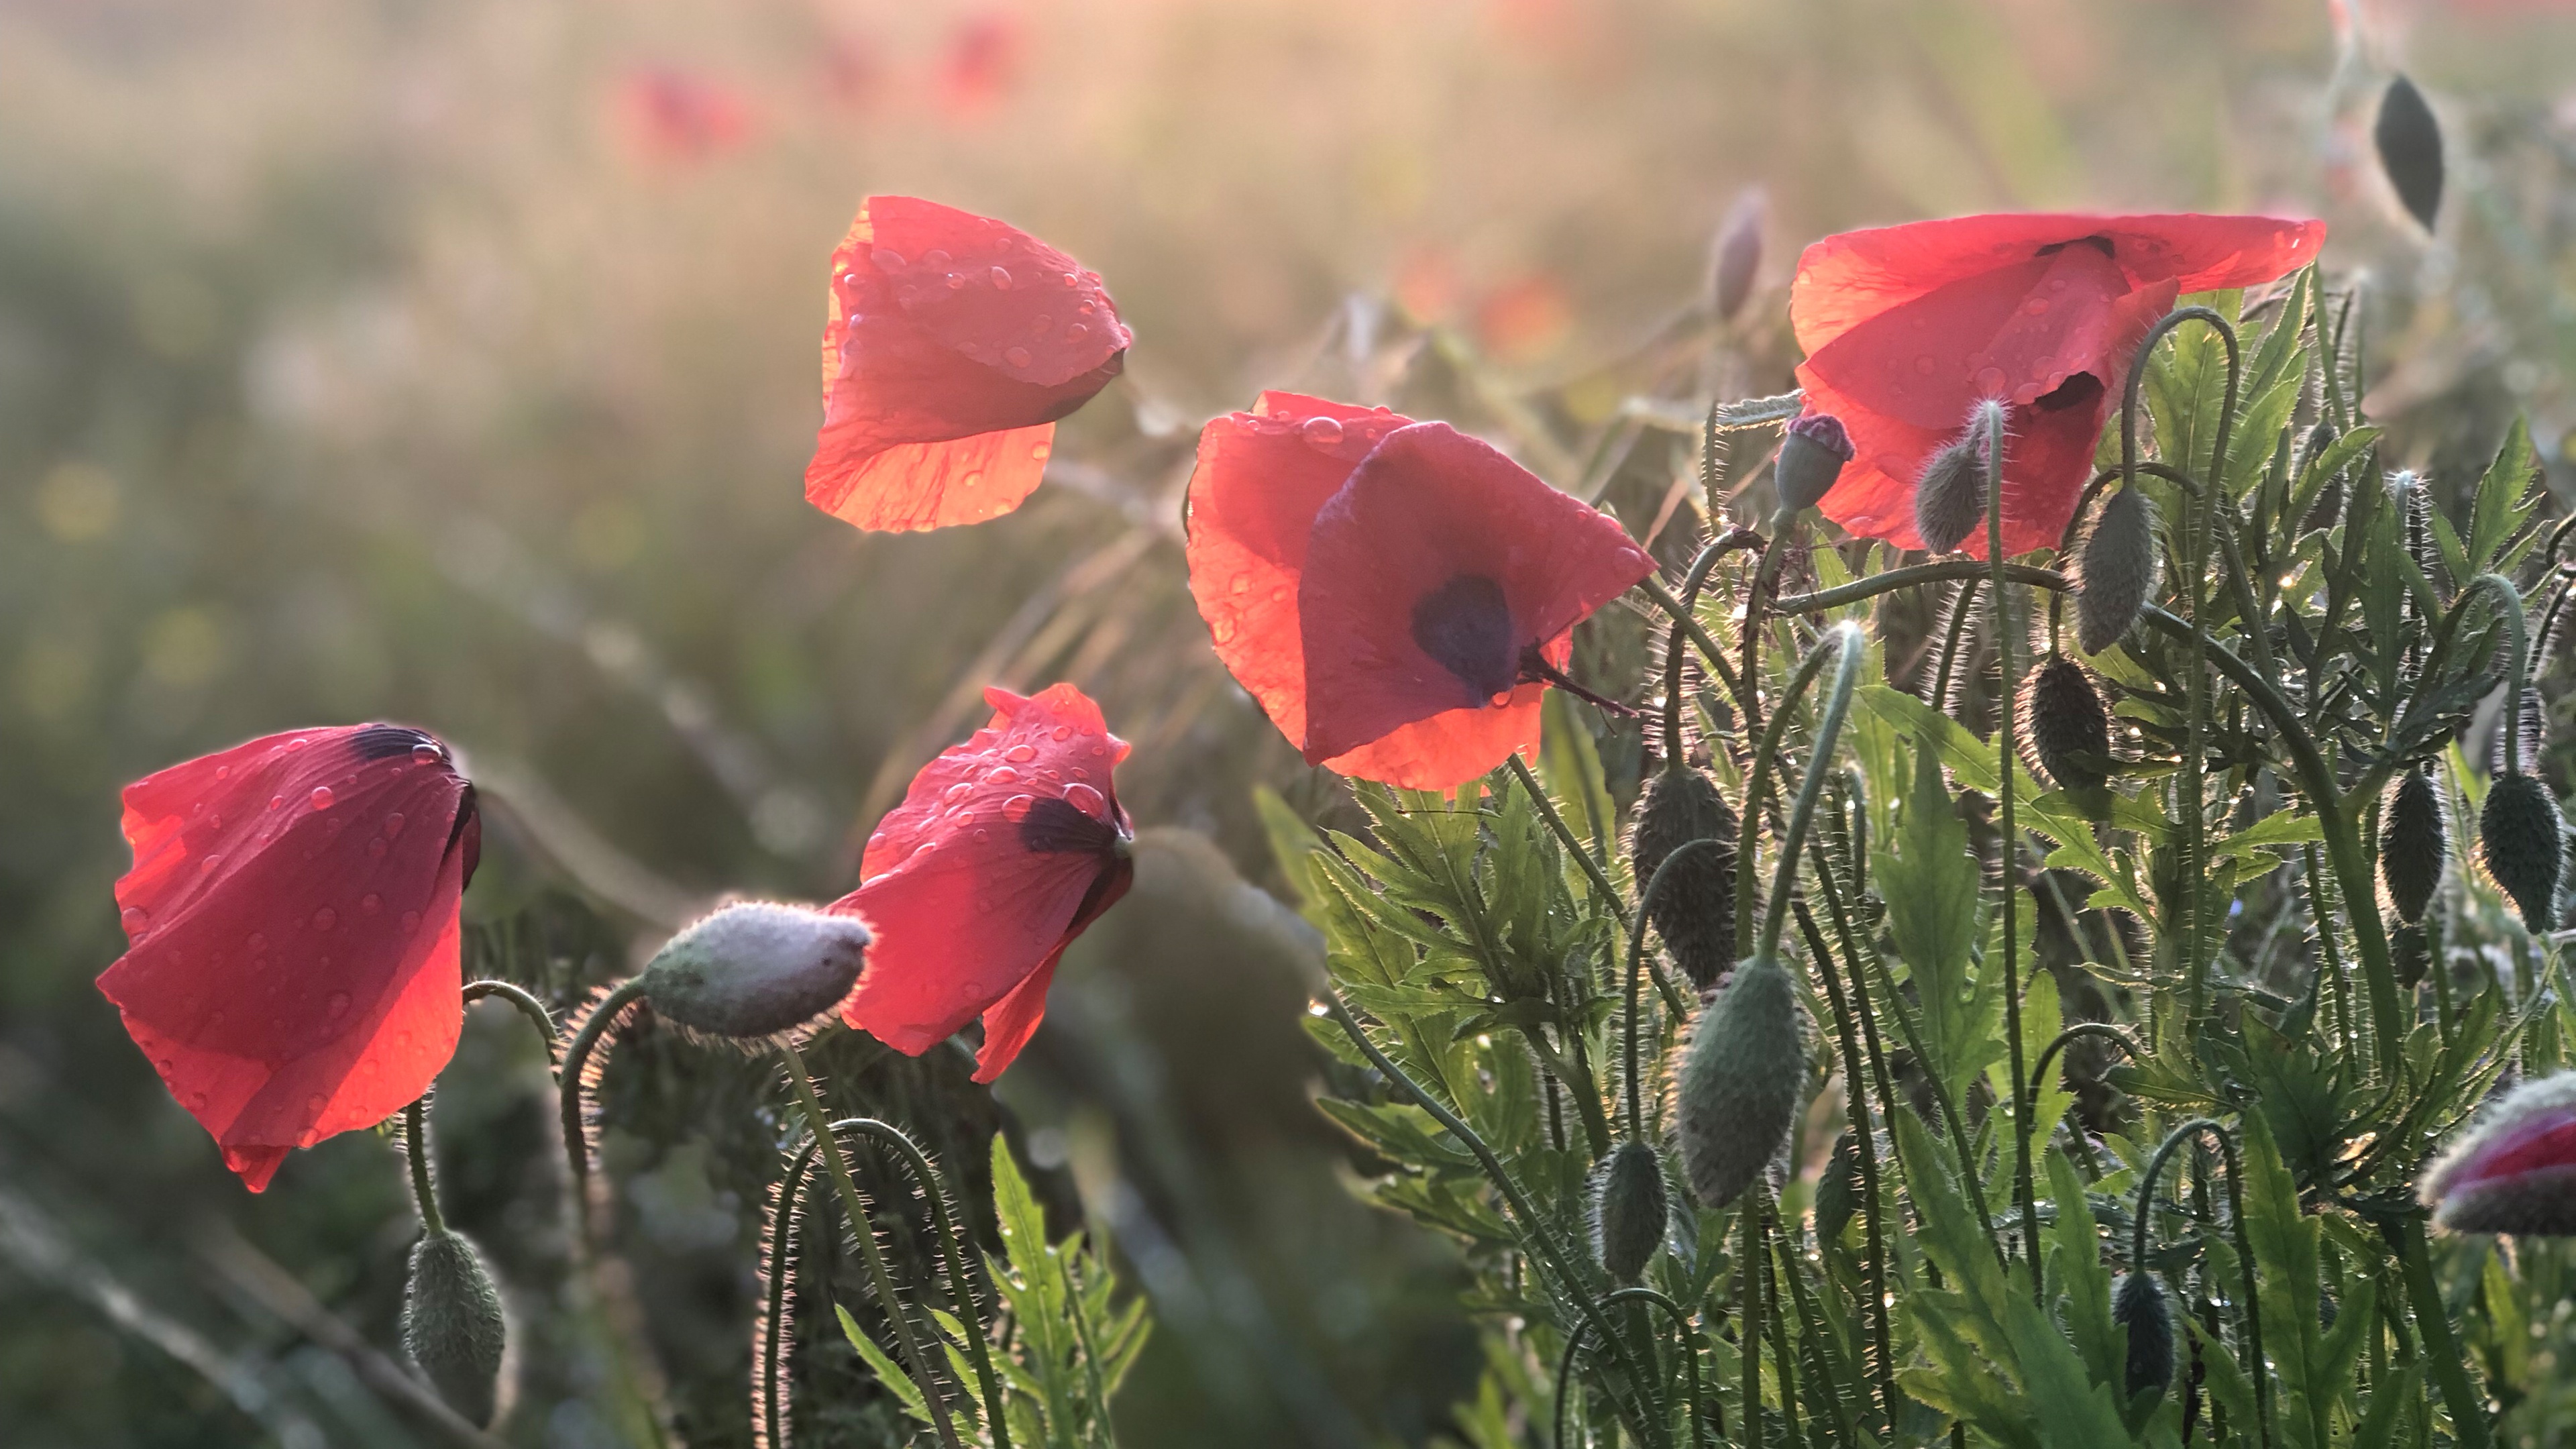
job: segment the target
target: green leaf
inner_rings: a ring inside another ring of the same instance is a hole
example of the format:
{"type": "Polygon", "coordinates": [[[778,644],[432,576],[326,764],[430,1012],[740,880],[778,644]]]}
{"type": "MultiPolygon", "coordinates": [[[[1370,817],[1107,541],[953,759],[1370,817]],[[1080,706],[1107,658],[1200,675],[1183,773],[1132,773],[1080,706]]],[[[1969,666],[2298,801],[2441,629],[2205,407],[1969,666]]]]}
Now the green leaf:
{"type": "Polygon", "coordinates": [[[1976,945],[1982,878],[1933,750],[1917,748],[1915,778],[1901,823],[1884,848],[1874,852],[1874,870],[1887,906],[1887,926],[1898,955],[1913,973],[1930,1048],[1942,1054],[1941,1071],[1954,1087],[1982,1066],[1964,1066],[1949,1054],[1953,1043],[1964,1042],[1971,960],[1976,945]]]}
{"type": "Polygon", "coordinates": [[[834,1308],[844,1335],[862,1359],[908,1415],[926,1425],[933,1422],[926,1400],[914,1380],[873,1342],[857,1323],[845,1305],[835,1303],[834,1308]]]}
{"type": "Polygon", "coordinates": [[[2331,1413],[2340,1399],[2341,1384],[2321,1377],[2325,1367],[2319,1311],[2319,1226],[2301,1213],[2296,1186],[2259,1114],[2241,1118],[2240,1157],[2245,1175],[2243,1192],[2247,1238],[2262,1291],[2260,1316],[2266,1355],[2273,1361],[2280,1381],[2280,1430],[2292,1449],[2327,1449],[2331,1413]]]}
{"type": "MultiPolygon", "coordinates": [[[[1862,712],[1892,724],[1899,735],[1930,743],[1960,785],[1992,795],[2000,788],[1995,748],[1938,710],[1911,695],[1882,683],[1862,687],[1854,697],[1862,712]]],[[[2091,829],[2087,821],[2063,808],[2063,794],[2054,800],[2018,759],[2013,764],[2019,823],[2062,843],[2091,829]]]]}
{"type": "Polygon", "coordinates": [[[2529,515],[2531,506],[2525,502],[2540,471],[2525,418],[2516,416],[2496,457],[2479,483],[2473,507],[2467,551],[2472,571],[2483,570],[2529,515]]]}
{"type": "Polygon", "coordinates": [[[2101,1254],[2097,1225],[2086,1190],[2063,1153],[2052,1147],[2047,1156],[2051,1200],[2057,1217],[2051,1231],[2053,1247],[2051,1280],[2065,1292],[2065,1319],[2090,1381],[2115,1388],[2125,1382],[2125,1354],[2120,1334],[2111,1320],[2111,1276],[2101,1254]]]}

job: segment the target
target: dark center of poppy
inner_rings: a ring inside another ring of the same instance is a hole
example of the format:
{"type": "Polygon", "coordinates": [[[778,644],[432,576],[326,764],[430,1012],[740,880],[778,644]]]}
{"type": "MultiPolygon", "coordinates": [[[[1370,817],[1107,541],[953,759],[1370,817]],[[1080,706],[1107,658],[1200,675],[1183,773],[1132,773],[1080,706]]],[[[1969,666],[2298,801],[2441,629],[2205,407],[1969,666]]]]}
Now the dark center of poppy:
{"type": "Polygon", "coordinates": [[[1044,854],[1067,853],[1092,854],[1106,857],[1117,855],[1121,837],[1114,826],[1087,813],[1062,798],[1049,797],[1035,800],[1018,826],[1022,845],[1031,852],[1044,854]]]}
{"type": "Polygon", "coordinates": [[[374,724],[359,730],[351,739],[351,748],[361,762],[368,762],[410,755],[418,746],[427,745],[438,750],[443,757],[446,753],[435,738],[420,730],[398,725],[374,724]]]}
{"type": "Polygon", "coordinates": [[[2114,246],[2110,239],[2096,235],[2065,242],[2046,245],[2038,249],[2036,255],[2043,256],[2053,255],[2072,246],[2087,245],[2094,247],[2106,257],[2116,257],[2114,246]]]}
{"type": "Polygon", "coordinates": [[[2036,399],[2032,405],[2044,412],[2058,412],[2089,406],[2098,400],[2104,389],[2102,381],[2087,371],[2069,375],[2056,388],[2036,399]]]}
{"type": "Polygon", "coordinates": [[[1479,703],[1511,690],[1520,676],[1520,650],[1516,644],[1508,602],[1498,582],[1481,575],[1458,575],[1423,597],[1412,610],[1411,636],[1424,653],[1455,675],[1479,703]]]}

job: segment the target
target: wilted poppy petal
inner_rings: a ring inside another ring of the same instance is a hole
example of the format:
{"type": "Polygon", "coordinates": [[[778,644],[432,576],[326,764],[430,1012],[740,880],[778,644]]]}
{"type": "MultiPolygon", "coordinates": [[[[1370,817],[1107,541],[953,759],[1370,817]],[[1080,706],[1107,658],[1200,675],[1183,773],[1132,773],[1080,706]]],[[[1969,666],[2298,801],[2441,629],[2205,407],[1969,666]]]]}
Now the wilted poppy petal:
{"type": "Polygon", "coordinates": [[[1062,253],[998,221],[912,198],[873,197],[835,252],[822,354],[825,418],[806,477],[808,499],[863,528],[907,529],[976,521],[1009,510],[1034,487],[1052,437],[1041,428],[1074,411],[1118,374],[1130,336],[1095,275],[1062,253]],[[926,447],[969,439],[978,439],[981,450],[926,447]]]}
{"type": "Polygon", "coordinates": [[[878,936],[858,986],[843,1008],[845,1019],[900,1050],[917,1056],[1002,1002],[1011,1006],[998,1022],[989,1018],[981,1081],[999,1074],[1042,1013],[1045,985],[1028,983],[1047,972],[1062,947],[1125,889],[1129,826],[1115,799],[1111,773],[1129,747],[1107,732],[1097,705],[1071,686],[1060,683],[1030,699],[996,688],[985,693],[996,712],[990,724],[918,772],[903,802],[880,822],[863,856],[861,887],[833,908],[865,916],[878,936]]]}
{"type": "Polygon", "coordinates": [[[1254,412],[1219,416],[1204,427],[1189,490],[1187,557],[1191,589],[1220,659],[1291,742],[1302,744],[1305,725],[1305,672],[1296,595],[1316,514],[1381,439],[1414,420],[1380,409],[1370,410],[1289,393],[1266,392],[1254,412]]]}
{"type": "MultiPolygon", "coordinates": [[[[1347,754],[1402,727],[1446,712],[1510,704],[1520,684],[1522,651],[1551,641],[1652,571],[1653,562],[1614,521],[1549,486],[1492,448],[1441,423],[1421,423],[1394,431],[1373,450],[1317,516],[1298,595],[1307,677],[1307,759],[1314,764],[1347,754]]],[[[1436,771],[1451,785],[1496,766],[1502,755],[1472,760],[1461,754],[1436,771]]]]}
{"type": "Polygon", "coordinates": [[[273,735],[154,775],[127,788],[125,828],[136,862],[117,890],[131,948],[98,982],[177,1099],[207,1128],[252,1190],[262,1189],[287,1149],[382,1121],[422,1093],[453,1053],[462,1019],[457,906],[480,840],[468,788],[430,736],[392,725],[273,735]]]}

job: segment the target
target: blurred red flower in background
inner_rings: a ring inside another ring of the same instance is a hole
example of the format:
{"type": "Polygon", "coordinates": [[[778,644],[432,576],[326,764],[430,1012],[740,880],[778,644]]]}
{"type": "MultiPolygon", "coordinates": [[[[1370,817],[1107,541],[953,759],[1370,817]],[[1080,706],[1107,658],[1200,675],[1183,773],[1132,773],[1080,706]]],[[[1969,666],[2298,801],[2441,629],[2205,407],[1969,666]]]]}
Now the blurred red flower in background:
{"type": "Polygon", "coordinates": [[[806,475],[806,495],[813,504],[865,530],[908,531],[982,521],[1016,508],[1039,483],[1052,447],[1053,422],[1077,409],[1120,373],[1132,337],[1095,273],[1083,270],[1071,257],[997,220],[910,197],[869,197],[833,255],[828,320],[822,343],[825,416],[806,475]]]}
{"type": "Polygon", "coordinates": [[[1538,747],[1542,689],[1565,680],[1573,626],[1653,570],[1652,560],[1614,521],[1546,484],[1488,445],[1438,423],[1273,391],[1252,411],[1217,417],[1204,428],[1189,493],[1190,585],[1220,658],[1310,763],[1408,788],[1449,788],[1538,747]]]}
{"type": "Polygon", "coordinates": [[[1005,100],[1018,81],[1023,44],[1022,27],[1016,16],[996,11],[970,16],[958,22],[949,34],[939,68],[939,95],[950,114],[969,119],[985,114],[1005,100]]]}
{"type": "Polygon", "coordinates": [[[1130,747],[1107,731],[1099,706],[1070,684],[1057,684],[1028,699],[996,687],[984,693],[996,713],[984,729],[938,756],[915,776],[903,801],[878,824],[863,853],[860,887],[830,909],[865,917],[876,934],[861,980],[843,1008],[844,1019],[900,1051],[918,1057],[981,1014],[985,1030],[974,1081],[991,1082],[1007,1068],[1035,1031],[1060,954],[1087,926],[1125,894],[1132,881],[1132,828],[1116,797],[1112,774],[1130,747]]]}
{"type": "MultiPolygon", "coordinates": [[[[1807,360],[1797,369],[1809,409],[1838,415],[1858,452],[1819,506],[1851,533],[1920,548],[1911,499],[1929,455],[1958,436],[1971,405],[1990,397],[2007,402],[2009,435],[2004,466],[2004,546],[2009,555],[2057,545],[2090,472],[2097,439],[2127,380],[2131,350],[2181,294],[2273,281],[2316,258],[2325,223],[2249,216],[2116,216],[2008,214],[1956,218],[1836,234],[1806,248],[1791,286],[1790,316],[1807,360]]],[[[1982,555],[1981,529],[1965,545],[1982,555]]]]}
{"type": "Polygon", "coordinates": [[[404,726],[376,724],[275,734],[158,772],[125,788],[123,827],[134,863],[115,889],[130,947],[97,981],[171,1092],[221,1144],[226,1163],[254,1193],[263,1189],[289,1149],[381,1122],[423,1094],[453,1054],[462,1022],[458,902],[479,857],[479,821],[471,787],[433,736],[404,726]]]}
{"type": "Polygon", "coordinates": [[[655,161],[695,161],[737,147],[750,138],[752,126],[751,108],[736,92],[718,82],[671,67],[651,67],[629,74],[619,90],[619,107],[632,143],[640,154],[655,161]]]}

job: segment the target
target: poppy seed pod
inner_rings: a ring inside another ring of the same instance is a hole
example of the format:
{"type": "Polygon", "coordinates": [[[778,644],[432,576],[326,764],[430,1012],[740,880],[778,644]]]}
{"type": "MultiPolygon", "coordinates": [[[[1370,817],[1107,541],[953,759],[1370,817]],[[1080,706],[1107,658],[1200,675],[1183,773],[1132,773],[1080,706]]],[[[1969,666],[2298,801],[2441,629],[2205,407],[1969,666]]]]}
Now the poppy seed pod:
{"type": "Polygon", "coordinates": [[[2135,623],[2157,585],[2161,560],[2156,539],[2157,517],[2152,503],[2136,488],[2127,487],[2105,500],[2079,555],[2077,605],[2079,643],[2087,654],[2100,653],[2123,638],[2135,623]]]}
{"type": "Polygon", "coordinates": [[[2125,1394],[2132,1399],[2145,1390],[2169,1387],[2173,1376],[2175,1352],[2173,1327],[2165,1289],[2152,1271],[2142,1267],[2123,1276],[2115,1287],[2112,1315],[2115,1324],[2127,1330],[2125,1394]]]}
{"type": "Polygon", "coordinates": [[[2538,934],[2553,924],[2555,891],[2564,863],[2561,820],[2555,800],[2540,779],[2520,772],[2495,776],[2480,816],[2480,850],[2488,873],[2517,906],[2528,929],[2538,934]]]}
{"type": "Polygon", "coordinates": [[[427,1233],[412,1251],[402,1324],[404,1347],[447,1404],[476,1427],[490,1424],[497,1408],[506,1331],[501,1301],[493,1280],[473,1245],[460,1234],[442,1229],[427,1233]]]}
{"type": "Polygon", "coordinates": [[[1775,464],[1774,479],[1781,507],[1794,513],[1814,506],[1830,490],[1855,452],[1841,421],[1831,415],[1810,412],[1789,424],[1775,464]]]}
{"type": "Polygon", "coordinates": [[[861,918],[777,903],[745,902],[724,907],[679,932],[654,957],[643,972],[643,987],[658,1016],[700,1036],[763,1044],[826,1016],[850,994],[863,968],[872,933],[861,918]]]}
{"type": "Polygon", "coordinates": [[[2400,918],[2409,924],[2420,922],[2442,877],[2448,854],[2447,830],[2438,793],[2428,773],[2419,768],[2402,777],[2392,789],[2383,812],[2380,864],[2383,883],[2400,918]]]}
{"type": "Polygon", "coordinates": [[[2024,708],[2031,725],[2028,740],[2030,752],[2049,779],[2068,791],[2098,790],[2107,782],[2111,757],[2108,712],[2081,664],[2056,656],[2032,674],[2024,690],[2024,708]]]}
{"type": "Polygon", "coordinates": [[[1593,1245],[1598,1261],[1616,1282],[1634,1282],[1663,1238],[1668,1218],[1668,1195],[1658,1156],[1652,1146],[1631,1140],[1617,1146],[1596,1175],[1591,1218],[1593,1245]]]}
{"type": "Polygon", "coordinates": [[[1787,1137],[1797,1109],[1806,1069],[1794,984],[1776,958],[1756,955],[1737,967],[1727,987],[1700,1010],[1674,1082],[1674,1122],[1687,1182],[1705,1207],[1719,1208],[1733,1201],[1762,1174],[1787,1137]]]}
{"type": "Polygon", "coordinates": [[[1846,1128],[1837,1138],[1827,1163],[1818,1180],[1814,1196],[1815,1230],[1819,1240],[1829,1242],[1837,1238],[1856,1212],[1861,1189],[1856,1137],[1846,1128]]]}
{"type": "Polygon", "coordinates": [[[2418,88],[2402,73],[2393,78],[2383,94],[2374,126],[2374,143],[2384,171],[2405,208],[2429,233],[2434,227],[2444,185],[2442,138],[2437,120],[2418,88]]]}
{"type": "Polygon", "coordinates": [[[2564,1072],[2523,1083],[2497,1101],[2448,1147],[2424,1176],[2418,1192],[2439,1225],[2453,1231],[2561,1236],[2576,1234],[2576,1072],[2564,1072]]]}
{"type": "Polygon", "coordinates": [[[1937,553],[1954,552],[1975,530],[1987,512],[1983,448],[1972,425],[1971,431],[1931,455],[1918,481],[1914,500],[1916,529],[1926,548],[1937,553]]]}
{"type": "Polygon", "coordinates": [[[1642,889],[1671,853],[1693,840],[1714,839],[1720,845],[1686,857],[1647,904],[1647,915],[1675,960],[1699,991],[1709,990],[1732,962],[1735,945],[1735,843],[1740,830],[1738,818],[1711,781],[1696,769],[1665,769],[1654,774],[1642,795],[1631,840],[1631,865],[1642,889]]]}

